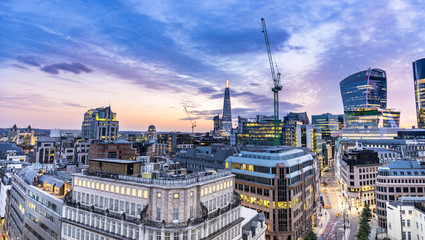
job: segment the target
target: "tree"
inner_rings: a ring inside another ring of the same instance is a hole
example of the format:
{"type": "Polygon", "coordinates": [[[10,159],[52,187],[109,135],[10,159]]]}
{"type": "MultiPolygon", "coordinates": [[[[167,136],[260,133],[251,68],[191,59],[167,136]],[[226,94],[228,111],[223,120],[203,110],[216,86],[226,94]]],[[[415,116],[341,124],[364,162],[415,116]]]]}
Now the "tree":
{"type": "Polygon", "coordinates": [[[372,217],[371,211],[369,207],[370,206],[366,204],[362,211],[362,213],[360,217],[360,223],[358,231],[356,235],[356,238],[359,240],[368,240],[371,232],[371,226],[369,225],[369,221],[372,217]]]}
{"type": "Polygon", "coordinates": [[[368,204],[365,204],[365,206],[362,211],[361,216],[362,217],[368,218],[366,219],[369,220],[373,217],[372,216],[371,210],[368,204]]]}
{"type": "Polygon", "coordinates": [[[305,240],[317,240],[318,238],[316,234],[312,231],[310,231],[309,234],[308,233],[305,237],[305,240]]]}

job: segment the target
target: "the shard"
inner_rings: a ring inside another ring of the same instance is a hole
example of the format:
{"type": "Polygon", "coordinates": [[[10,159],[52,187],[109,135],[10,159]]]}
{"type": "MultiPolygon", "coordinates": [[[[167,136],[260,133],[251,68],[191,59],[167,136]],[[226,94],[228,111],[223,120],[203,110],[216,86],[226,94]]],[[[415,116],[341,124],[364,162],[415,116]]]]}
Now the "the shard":
{"type": "Polygon", "coordinates": [[[229,137],[232,129],[232,125],[231,106],[230,97],[229,80],[226,80],[226,83],[224,97],[223,112],[222,116],[221,129],[221,135],[225,137],[229,137]]]}

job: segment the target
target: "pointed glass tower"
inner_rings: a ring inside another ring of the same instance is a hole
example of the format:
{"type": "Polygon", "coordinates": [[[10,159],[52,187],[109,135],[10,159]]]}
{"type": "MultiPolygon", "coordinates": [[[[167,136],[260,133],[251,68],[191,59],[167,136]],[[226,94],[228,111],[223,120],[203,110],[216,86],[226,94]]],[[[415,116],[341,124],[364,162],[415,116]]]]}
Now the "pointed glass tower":
{"type": "Polygon", "coordinates": [[[225,90],[224,97],[224,101],[222,118],[221,127],[222,127],[221,131],[221,135],[226,137],[230,135],[232,127],[231,107],[230,96],[229,84],[229,80],[226,80],[225,90]]]}

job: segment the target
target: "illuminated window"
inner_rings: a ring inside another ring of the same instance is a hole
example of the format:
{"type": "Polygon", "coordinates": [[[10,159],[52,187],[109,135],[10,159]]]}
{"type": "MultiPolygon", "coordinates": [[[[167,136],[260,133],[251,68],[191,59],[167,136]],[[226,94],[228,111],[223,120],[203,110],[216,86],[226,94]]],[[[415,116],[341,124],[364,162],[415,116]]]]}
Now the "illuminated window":
{"type": "Polygon", "coordinates": [[[214,184],[213,188],[213,192],[217,191],[216,190],[216,186],[214,184]]]}
{"type": "Polygon", "coordinates": [[[212,188],[213,187],[209,186],[209,191],[207,192],[212,193],[212,188]]]}
{"type": "Polygon", "coordinates": [[[142,198],[142,190],[138,190],[137,193],[137,197],[142,198]]]}
{"type": "Polygon", "coordinates": [[[193,196],[193,191],[191,191],[190,194],[190,196],[193,196]]]}
{"type": "Polygon", "coordinates": [[[175,193],[174,196],[175,199],[179,198],[179,194],[175,193]]]}
{"type": "Polygon", "coordinates": [[[148,191],[146,189],[144,192],[144,198],[147,199],[148,197],[148,191]]]}
{"type": "Polygon", "coordinates": [[[86,182],[87,181],[83,180],[83,187],[86,187],[86,182]]]}
{"type": "Polygon", "coordinates": [[[115,188],[115,193],[119,194],[120,192],[120,188],[121,187],[117,186],[115,188]]]}
{"type": "Polygon", "coordinates": [[[229,168],[229,165],[227,161],[225,164],[225,168],[229,168]]]}
{"type": "Polygon", "coordinates": [[[109,184],[106,184],[105,187],[105,191],[108,192],[109,192],[109,184]]]}
{"type": "Polygon", "coordinates": [[[158,199],[159,198],[161,198],[161,193],[159,191],[157,194],[158,199]]]}
{"type": "Polygon", "coordinates": [[[120,191],[122,195],[125,195],[125,187],[121,187],[121,191],[120,191]]]}
{"type": "Polygon", "coordinates": [[[220,183],[220,189],[223,189],[223,183],[220,183]]]}
{"type": "Polygon", "coordinates": [[[201,196],[205,195],[204,194],[204,189],[201,189],[201,196]]]}
{"type": "Polygon", "coordinates": [[[103,191],[104,191],[104,184],[102,184],[104,183],[100,184],[100,190],[103,191]]]}
{"type": "Polygon", "coordinates": [[[229,181],[230,183],[230,187],[234,186],[233,185],[233,181],[229,181]]]}
{"type": "Polygon", "coordinates": [[[83,181],[79,180],[78,181],[78,186],[82,186],[81,182],[83,181]]]}
{"type": "Polygon", "coordinates": [[[132,189],[132,196],[135,197],[136,195],[136,189],[132,189]]]}
{"type": "Polygon", "coordinates": [[[99,190],[99,183],[96,183],[96,189],[99,190]]]}
{"type": "Polygon", "coordinates": [[[91,182],[91,188],[94,189],[95,187],[95,182],[91,182]]]}
{"type": "Polygon", "coordinates": [[[91,182],[89,181],[87,181],[87,188],[90,188],[91,186],[91,182]]]}
{"type": "Polygon", "coordinates": [[[115,186],[113,185],[112,184],[110,190],[111,188],[111,192],[112,194],[115,190],[115,186]]]}

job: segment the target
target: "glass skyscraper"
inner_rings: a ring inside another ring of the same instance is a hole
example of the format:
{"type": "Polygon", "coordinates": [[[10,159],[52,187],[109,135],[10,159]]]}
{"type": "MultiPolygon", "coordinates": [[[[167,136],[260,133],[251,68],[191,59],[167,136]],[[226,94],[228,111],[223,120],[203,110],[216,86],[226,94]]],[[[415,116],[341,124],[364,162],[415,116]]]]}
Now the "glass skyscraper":
{"type": "Polygon", "coordinates": [[[229,137],[232,129],[232,125],[231,108],[230,95],[229,84],[229,80],[226,80],[225,92],[224,97],[223,111],[221,123],[221,135],[225,137],[229,137]]]}
{"type": "Polygon", "coordinates": [[[385,71],[378,69],[374,68],[359,72],[351,75],[340,82],[341,95],[342,97],[344,107],[344,111],[354,111],[360,108],[377,108],[386,109],[387,105],[387,84],[386,75],[385,71]]]}
{"type": "Polygon", "coordinates": [[[417,117],[418,127],[421,128],[425,128],[425,58],[413,62],[413,67],[414,83],[415,93],[416,105],[417,117]]]}

